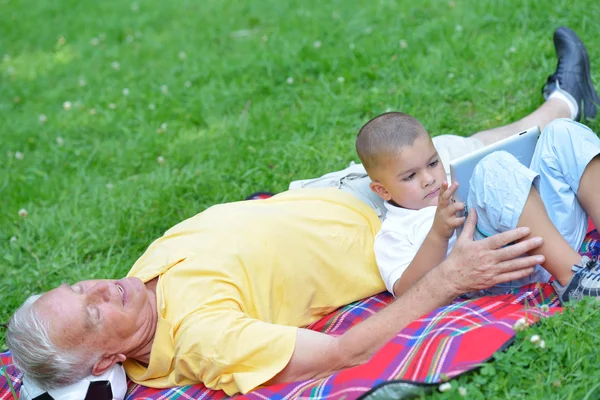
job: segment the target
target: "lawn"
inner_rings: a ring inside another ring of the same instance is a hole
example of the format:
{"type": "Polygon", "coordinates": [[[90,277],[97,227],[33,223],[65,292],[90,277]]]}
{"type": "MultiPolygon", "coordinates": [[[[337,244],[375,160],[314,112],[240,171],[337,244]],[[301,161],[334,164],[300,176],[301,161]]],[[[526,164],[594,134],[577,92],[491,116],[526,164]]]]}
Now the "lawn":
{"type": "MultiPolygon", "coordinates": [[[[370,117],[387,110],[407,111],[421,120],[431,134],[454,133],[466,135],[518,119],[542,104],[540,89],[556,64],[551,32],[561,24],[574,28],[588,45],[595,81],[600,87],[600,4],[597,0],[561,1],[502,0],[347,1],[215,1],[60,1],[0,0],[0,188],[2,195],[0,214],[0,321],[4,321],[29,294],[50,289],[60,283],[98,277],[121,277],[148,245],[167,228],[213,204],[239,200],[255,190],[283,191],[291,180],[316,176],[358,160],[354,152],[355,133],[370,117]]],[[[568,357],[533,357],[526,346],[514,346],[513,363],[506,357],[460,381],[475,398],[594,398],[600,398],[598,365],[600,352],[580,338],[600,328],[591,305],[566,316],[579,330],[548,321],[536,328],[549,347],[568,344],[568,357]]],[[[459,396],[456,386],[442,397],[459,396]]],[[[522,333],[518,340],[525,343],[529,334],[522,333]]],[[[600,130],[600,122],[591,122],[590,127],[600,130]]]]}

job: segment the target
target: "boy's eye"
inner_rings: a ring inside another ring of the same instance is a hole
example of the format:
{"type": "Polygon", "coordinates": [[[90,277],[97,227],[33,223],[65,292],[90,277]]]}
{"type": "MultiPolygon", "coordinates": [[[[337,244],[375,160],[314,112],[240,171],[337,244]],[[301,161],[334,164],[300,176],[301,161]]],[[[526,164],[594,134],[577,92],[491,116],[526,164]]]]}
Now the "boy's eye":
{"type": "Polygon", "coordinates": [[[409,181],[413,179],[416,175],[417,174],[413,173],[412,174],[408,176],[403,179],[405,181],[409,181]]]}
{"type": "Polygon", "coordinates": [[[430,167],[434,167],[438,165],[439,161],[440,160],[436,160],[432,162],[429,165],[430,167]]]}

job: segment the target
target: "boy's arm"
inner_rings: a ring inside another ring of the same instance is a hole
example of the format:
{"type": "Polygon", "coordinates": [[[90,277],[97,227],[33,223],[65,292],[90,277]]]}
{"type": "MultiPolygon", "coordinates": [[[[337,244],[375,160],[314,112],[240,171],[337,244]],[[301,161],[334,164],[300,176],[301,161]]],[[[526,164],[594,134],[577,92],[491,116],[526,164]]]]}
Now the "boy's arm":
{"type": "Polygon", "coordinates": [[[399,279],[396,280],[393,286],[393,293],[397,298],[404,293],[432,269],[441,263],[446,257],[448,249],[448,239],[441,237],[432,227],[413,259],[408,266],[399,279]]]}
{"type": "Polygon", "coordinates": [[[436,210],[432,227],[412,260],[402,275],[394,282],[393,289],[395,296],[400,296],[433,268],[438,265],[445,259],[448,249],[448,242],[454,233],[456,228],[464,223],[464,217],[457,217],[456,212],[464,210],[464,204],[453,202],[451,199],[458,187],[458,183],[454,183],[449,187],[447,182],[443,182],[441,186],[436,210]]]}

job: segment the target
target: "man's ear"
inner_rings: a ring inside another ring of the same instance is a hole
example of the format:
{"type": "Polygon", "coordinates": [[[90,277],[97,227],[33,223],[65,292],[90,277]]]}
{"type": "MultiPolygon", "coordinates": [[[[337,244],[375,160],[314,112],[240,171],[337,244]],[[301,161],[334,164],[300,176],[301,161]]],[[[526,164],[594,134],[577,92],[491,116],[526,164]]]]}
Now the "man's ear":
{"type": "Polygon", "coordinates": [[[391,199],[391,195],[387,190],[380,182],[376,181],[371,181],[370,186],[371,190],[381,197],[383,200],[388,201],[391,199]]]}
{"type": "Polygon", "coordinates": [[[99,359],[96,362],[93,366],[92,371],[92,375],[96,376],[100,375],[110,368],[113,365],[118,362],[123,362],[126,360],[126,356],[123,354],[115,354],[111,355],[104,355],[99,359]]]}

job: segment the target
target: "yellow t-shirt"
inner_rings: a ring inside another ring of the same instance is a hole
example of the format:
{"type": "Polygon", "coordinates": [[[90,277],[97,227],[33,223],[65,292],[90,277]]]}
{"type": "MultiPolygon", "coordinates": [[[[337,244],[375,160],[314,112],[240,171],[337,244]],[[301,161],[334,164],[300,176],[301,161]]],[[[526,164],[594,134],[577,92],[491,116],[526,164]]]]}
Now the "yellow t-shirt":
{"type": "Polygon", "coordinates": [[[137,276],[145,282],[159,276],[157,287],[158,323],[148,367],[129,359],[124,364],[131,380],[147,386],[161,388],[203,382],[208,388],[224,390],[229,396],[239,392],[245,393],[268,381],[288,364],[294,349],[298,327],[305,326],[343,305],[385,290],[377,268],[373,252],[373,240],[381,225],[374,211],[355,197],[336,189],[302,189],[283,193],[266,200],[246,201],[215,206],[173,227],[153,243],[135,264],[127,276],[137,276]]]}

